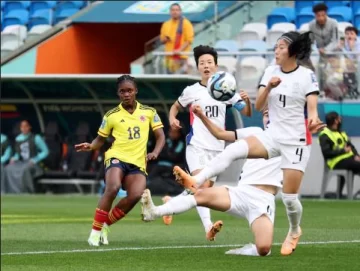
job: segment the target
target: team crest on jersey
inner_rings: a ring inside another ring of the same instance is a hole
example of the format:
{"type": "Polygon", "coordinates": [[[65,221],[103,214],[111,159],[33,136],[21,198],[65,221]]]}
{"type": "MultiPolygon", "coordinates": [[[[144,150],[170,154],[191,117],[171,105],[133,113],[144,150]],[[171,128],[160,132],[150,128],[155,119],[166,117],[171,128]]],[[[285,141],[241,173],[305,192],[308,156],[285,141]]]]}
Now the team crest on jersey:
{"type": "Polygon", "coordinates": [[[155,114],[153,121],[156,122],[160,122],[160,118],[159,118],[158,114],[155,114]]]}
{"type": "Polygon", "coordinates": [[[311,73],[312,84],[313,83],[317,83],[317,79],[315,74],[313,73],[311,73]]]}
{"type": "Polygon", "coordinates": [[[113,164],[118,164],[120,161],[118,159],[114,159],[110,162],[113,164]]]}
{"type": "Polygon", "coordinates": [[[140,121],[143,122],[145,122],[146,119],[145,116],[141,115],[140,117],[140,121]]]}

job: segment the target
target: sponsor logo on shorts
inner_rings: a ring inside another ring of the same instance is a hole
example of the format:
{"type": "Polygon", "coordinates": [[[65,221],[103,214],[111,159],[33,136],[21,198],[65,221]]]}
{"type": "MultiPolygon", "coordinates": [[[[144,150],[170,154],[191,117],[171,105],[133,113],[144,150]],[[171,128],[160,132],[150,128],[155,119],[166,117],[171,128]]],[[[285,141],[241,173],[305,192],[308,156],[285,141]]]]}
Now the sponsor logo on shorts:
{"type": "Polygon", "coordinates": [[[117,164],[121,162],[117,159],[114,159],[110,162],[113,164],[117,164]]]}

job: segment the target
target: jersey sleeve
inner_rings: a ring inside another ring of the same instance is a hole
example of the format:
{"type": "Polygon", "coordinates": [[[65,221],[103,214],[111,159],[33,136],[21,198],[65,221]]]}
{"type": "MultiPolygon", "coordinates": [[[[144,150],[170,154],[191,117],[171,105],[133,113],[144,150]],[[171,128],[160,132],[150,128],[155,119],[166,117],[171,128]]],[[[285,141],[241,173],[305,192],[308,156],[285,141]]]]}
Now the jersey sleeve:
{"type": "Polygon", "coordinates": [[[179,98],[177,100],[182,107],[186,107],[193,102],[194,102],[194,98],[189,87],[186,87],[183,91],[179,98]]]}
{"type": "Polygon", "coordinates": [[[245,138],[253,135],[256,134],[263,132],[263,130],[259,127],[248,127],[246,128],[236,129],[235,133],[236,137],[237,140],[245,138]]]}
{"type": "Polygon", "coordinates": [[[151,119],[150,124],[153,131],[154,131],[160,128],[163,128],[163,124],[159,116],[156,111],[153,111],[152,116],[151,114],[151,119]]]}
{"type": "Polygon", "coordinates": [[[100,135],[102,137],[107,137],[111,134],[112,126],[111,118],[110,118],[105,115],[103,118],[102,122],[98,130],[98,135],[100,135]]]}
{"type": "Polygon", "coordinates": [[[261,79],[258,87],[260,88],[261,87],[266,87],[272,76],[273,66],[269,66],[271,67],[266,68],[263,75],[261,79]]]}
{"type": "Polygon", "coordinates": [[[309,73],[305,74],[307,75],[306,82],[304,85],[304,95],[307,96],[312,94],[319,95],[319,87],[315,73],[313,71],[309,70],[309,73]]]}

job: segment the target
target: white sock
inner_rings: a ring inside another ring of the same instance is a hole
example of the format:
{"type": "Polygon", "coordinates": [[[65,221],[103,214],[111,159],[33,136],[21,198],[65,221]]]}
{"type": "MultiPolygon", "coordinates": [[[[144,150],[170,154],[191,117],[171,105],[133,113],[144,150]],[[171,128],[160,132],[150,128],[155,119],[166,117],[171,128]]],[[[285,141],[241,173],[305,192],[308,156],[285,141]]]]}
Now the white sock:
{"type": "Polygon", "coordinates": [[[293,234],[298,234],[299,232],[299,227],[302,215],[302,209],[303,211],[302,205],[298,198],[298,194],[290,194],[282,193],[282,199],[285,206],[290,226],[290,233],[293,234]]]}
{"type": "Polygon", "coordinates": [[[205,229],[205,232],[208,232],[212,226],[213,224],[211,220],[210,209],[206,207],[197,206],[196,208],[199,215],[201,219],[203,225],[205,229]]]}
{"type": "Polygon", "coordinates": [[[234,160],[247,158],[248,154],[248,143],[244,140],[240,140],[229,145],[218,155],[208,163],[204,169],[203,169],[197,174],[194,177],[197,183],[202,183],[211,178],[218,175],[226,169],[234,160]]]}
{"type": "Polygon", "coordinates": [[[91,234],[92,235],[100,235],[101,231],[96,230],[92,229],[91,234]]]}
{"type": "Polygon", "coordinates": [[[182,196],[184,195],[180,195],[173,198],[166,203],[162,205],[158,206],[156,206],[154,211],[156,216],[159,217],[166,215],[169,215],[178,214],[186,211],[189,210],[197,205],[197,203],[194,196],[192,195],[182,196]]]}
{"type": "Polygon", "coordinates": [[[248,247],[250,248],[245,252],[247,252],[247,256],[260,256],[257,249],[255,244],[250,244],[252,245],[248,247]]]}

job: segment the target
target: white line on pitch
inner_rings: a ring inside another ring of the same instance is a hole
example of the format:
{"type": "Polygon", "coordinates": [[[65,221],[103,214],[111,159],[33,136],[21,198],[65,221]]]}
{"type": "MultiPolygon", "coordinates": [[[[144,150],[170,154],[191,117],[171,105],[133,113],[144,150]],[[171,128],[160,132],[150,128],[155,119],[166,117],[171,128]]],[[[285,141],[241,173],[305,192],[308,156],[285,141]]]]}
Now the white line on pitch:
{"type": "MultiPolygon", "coordinates": [[[[181,249],[204,248],[219,248],[236,247],[240,247],[246,244],[227,244],[225,245],[204,245],[182,246],[169,246],[147,247],[131,247],[109,248],[87,249],[70,250],[50,251],[35,251],[13,252],[1,253],[1,256],[14,255],[30,255],[45,254],[68,253],[75,253],[96,252],[119,251],[143,250],[153,250],[176,249],[181,249]]],[[[303,242],[299,242],[299,244],[304,245],[312,245],[335,244],[356,243],[360,243],[360,240],[348,240],[346,241],[325,241],[303,242]]],[[[273,245],[277,246],[282,244],[280,243],[274,243],[273,245]]]]}

